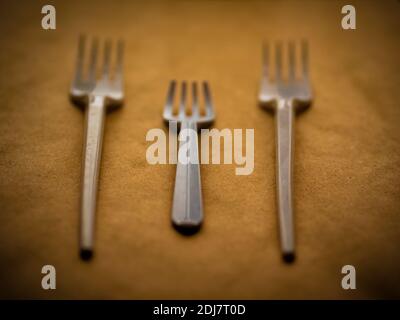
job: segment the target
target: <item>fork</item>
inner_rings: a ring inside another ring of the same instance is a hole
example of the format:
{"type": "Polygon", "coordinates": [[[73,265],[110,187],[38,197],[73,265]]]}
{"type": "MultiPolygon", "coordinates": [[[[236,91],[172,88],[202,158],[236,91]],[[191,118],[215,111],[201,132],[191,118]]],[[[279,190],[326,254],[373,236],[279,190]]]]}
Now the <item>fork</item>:
{"type": "Polygon", "coordinates": [[[122,105],[123,101],[123,77],[122,70],[123,48],[123,42],[119,41],[117,45],[117,51],[114,71],[112,77],[111,68],[111,40],[106,40],[104,44],[103,63],[101,69],[101,75],[96,81],[96,70],[98,51],[98,41],[96,38],[92,41],[87,71],[84,70],[84,56],[86,37],[80,35],[78,46],[78,53],[75,74],[70,91],[70,97],[75,104],[85,107],[86,118],[85,131],[85,137],[83,147],[83,166],[81,207],[80,226],[80,254],[83,259],[88,259],[92,257],[94,246],[94,228],[98,182],[102,149],[102,145],[105,117],[107,109],[114,108],[122,105]]]}
{"type": "Polygon", "coordinates": [[[196,82],[192,82],[191,90],[192,94],[192,103],[190,116],[186,111],[187,82],[183,81],[181,85],[181,92],[178,115],[173,113],[173,103],[176,86],[176,81],[171,81],[168,92],[165,106],[163,114],[164,122],[169,123],[175,121],[180,127],[180,137],[176,175],[172,211],[172,223],[180,231],[190,233],[199,229],[203,220],[203,214],[201,184],[197,132],[199,128],[205,128],[211,125],[215,118],[214,108],[211,100],[211,96],[209,86],[207,82],[202,83],[205,107],[205,115],[201,114],[199,109],[198,92],[198,86],[196,82]],[[187,142],[189,146],[189,152],[181,155],[183,146],[187,142]],[[182,134],[187,134],[188,142],[182,138],[182,134]]]}
{"type": "Polygon", "coordinates": [[[274,110],[276,118],[276,153],[277,169],[276,173],[277,187],[277,198],[279,217],[281,249],[283,254],[283,258],[288,262],[294,261],[295,255],[295,251],[293,219],[293,169],[294,147],[294,123],[295,113],[303,110],[310,106],[312,101],[312,93],[309,79],[308,62],[308,44],[304,39],[301,43],[301,70],[296,72],[296,53],[294,42],[289,42],[287,47],[288,55],[288,72],[287,79],[284,79],[282,68],[282,43],[277,43],[275,47],[275,82],[270,79],[269,57],[270,53],[268,44],[264,42],[263,49],[263,62],[262,73],[259,97],[259,104],[264,107],[270,110],[274,110]],[[300,77],[295,75],[300,72],[300,77]]]}

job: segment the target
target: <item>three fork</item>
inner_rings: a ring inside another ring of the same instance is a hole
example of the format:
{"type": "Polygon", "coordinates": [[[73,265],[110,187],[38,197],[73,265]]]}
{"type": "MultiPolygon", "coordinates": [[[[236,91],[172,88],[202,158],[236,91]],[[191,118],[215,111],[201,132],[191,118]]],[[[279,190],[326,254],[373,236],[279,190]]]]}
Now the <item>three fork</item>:
{"type": "Polygon", "coordinates": [[[168,92],[163,114],[164,121],[168,123],[172,121],[177,123],[180,128],[178,157],[172,211],[172,221],[174,226],[179,230],[185,233],[190,233],[196,231],[200,227],[203,220],[203,213],[200,172],[197,132],[199,128],[205,128],[209,126],[213,123],[215,116],[209,86],[207,82],[202,83],[205,107],[205,114],[201,113],[199,108],[198,91],[198,86],[196,82],[193,82],[191,87],[192,99],[191,113],[186,113],[187,83],[182,81],[181,88],[181,93],[179,105],[179,110],[176,115],[173,111],[173,104],[176,86],[176,81],[171,81],[168,92]],[[189,147],[186,151],[185,144],[189,147]]]}
{"type": "Polygon", "coordinates": [[[276,174],[277,186],[277,199],[279,215],[280,232],[281,246],[283,257],[286,261],[292,261],[295,256],[295,251],[293,219],[293,168],[294,146],[294,120],[295,112],[303,110],[311,105],[312,99],[312,93],[309,79],[308,60],[308,43],[302,40],[300,59],[301,63],[300,76],[296,76],[296,55],[295,44],[290,41],[287,48],[288,54],[288,74],[286,79],[283,74],[282,61],[282,43],[277,43],[275,47],[275,81],[271,81],[270,62],[270,51],[267,42],[263,47],[263,62],[262,73],[259,97],[259,104],[263,107],[274,110],[276,118],[276,152],[277,170],[276,174]]]}
{"type": "MultiPolygon", "coordinates": [[[[82,258],[86,259],[92,256],[94,245],[94,227],[98,184],[106,110],[112,107],[120,107],[123,102],[123,74],[122,70],[123,50],[123,41],[118,41],[114,72],[111,72],[111,41],[105,40],[101,75],[97,80],[98,39],[93,39],[86,73],[84,69],[85,36],[81,36],[79,40],[76,70],[70,91],[71,101],[80,106],[85,106],[86,119],[83,155],[83,165],[80,231],[80,250],[82,258]]],[[[295,112],[310,107],[312,100],[308,67],[308,44],[303,41],[301,45],[301,68],[300,77],[296,76],[295,44],[290,42],[288,46],[288,74],[286,80],[282,71],[282,43],[275,45],[275,81],[271,80],[269,49],[268,43],[263,46],[263,64],[259,100],[261,106],[275,111],[276,118],[277,197],[280,225],[281,246],[284,260],[293,260],[295,251],[294,239],[292,193],[293,186],[294,122],[295,112]]],[[[180,139],[172,211],[172,221],[175,226],[187,230],[197,230],[203,220],[203,213],[197,132],[199,128],[206,128],[214,122],[215,115],[208,82],[202,82],[205,106],[205,115],[199,111],[198,86],[196,82],[192,82],[192,113],[186,113],[187,83],[182,81],[178,114],[173,112],[173,102],[177,82],[171,81],[163,114],[165,122],[176,121],[180,128],[180,139]]]]}
{"type": "Polygon", "coordinates": [[[87,259],[91,257],[93,253],[94,243],[94,227],[98,184],[102,147],[105,117],[107,109],[118,107],[122,105],[123,101],[123,74],[122,70],[123,50],[123,41],[118,41],[114,72],[111,72],[111,40],[106,40],[104,44],[103,59],[101,70],[101,76],[97,78],[98,39],[93,39],[91,46],[90,55],[88,61],[88,67],[84,69],[85,43],[86,41],[85,36],[80,36],[78,46],[78,53],[75,74],[70,91],[70,97],[75,104],[85,107],[86,118],[85,131],[85,135],[83,147],[83,166],[81,207],[80,226],[80,251],[82,259],[87,259]]]}

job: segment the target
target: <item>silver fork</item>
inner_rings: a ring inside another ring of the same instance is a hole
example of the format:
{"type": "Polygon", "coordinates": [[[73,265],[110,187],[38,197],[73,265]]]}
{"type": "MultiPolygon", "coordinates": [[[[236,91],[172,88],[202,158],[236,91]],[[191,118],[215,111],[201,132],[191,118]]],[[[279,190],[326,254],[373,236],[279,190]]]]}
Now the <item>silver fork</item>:
{"type": "MultiPolygon", "coordinates": [[[[189,139],[189,152],[185,156],[184,162],[178,160],[176,174],[172,211],[172,221],[175,227],[184,232],[191,232],[197,230],[200,226],[203,220],[203,216],[201,186],[197,131],[200,128],[205,128],[211,125],[215,117],[209,86],[207,82],[203,82],[203,87],[205,107],[205,115],[202,115],[199,110],[197,83],[193,82],[191,87],[192,95],[192,112],[189,116],[184,109],[186,109],[187,83],[182,81],[179,107],[179,111],[176,116],[173,112],[173,103],[176,85],[176,81],[171,81],[163,114],[164,121],[168,123],[174,120],[180,127],[180,135],[186,129],[189,139]],[[196,135],[189,134],[196,133],[196,135]]],[[[180,151],[185,141],[180,140],[179,149],[180,151]]],[[[178,155],[182,152],[178,151],[178,155]]]]}
{"type": "Polygon", "coordinates": [[[269,55],[269,46],[265,43],[263,47],[263,63],[259,101],[261,106],[275,111],[276,119],[276,152],[277,170],[276,174],[277,184],[277,199],[279,215],[280,232],[281,246],[283,257],[286,261],[293,261],[295,254],[292,195],[293,193],[293,174],[292,174],[294,151],[294,120],[295,112],[303,110],[311,105],[312,99],[312,95],[309,78],[308,63],[308,43],[302,40],[301,47],[301,64],[300,77],[296,77],[295,46],[293,42],[289,42],[288,47],[288,74],[287,79],[284,79],[282,69],[282,43],[277,43],[275,47],[275,81],[270,80],[269,55]]]}
{"type": "Polygon", "coordinates": [[[122,71],[123,45],[122,41],[118,41],[117,48],[116,60],[113,77],[111,71],[111,41],[106,39],[104,46],[103,63],[101,69],[101,75],[96,81],[96,70],[98,51],[98,39],[93,39],[90,52],[87,71],[85,73],[84,66],[85,36],[80,36],[79,40],[76,70],[75,75],[70,91],[70,95],[73,102],[80,106],[84,106],[86,115],[85,136],[83,147],[83,165],[82,188],[81,206],[80,229],[80,251],[82,259],[88,259],[92,256],[94,245],[94,228],[98,182],[100,167],[104,126],[106,110],[112,107],[117,107],[122,105],[123,99],[123,76],[122,71]]]}

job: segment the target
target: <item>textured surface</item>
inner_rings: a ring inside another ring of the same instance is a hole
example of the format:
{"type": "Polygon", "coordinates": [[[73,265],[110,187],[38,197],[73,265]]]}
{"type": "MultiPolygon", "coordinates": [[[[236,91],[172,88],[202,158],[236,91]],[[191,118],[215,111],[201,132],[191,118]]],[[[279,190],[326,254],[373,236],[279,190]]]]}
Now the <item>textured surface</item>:
{"type": "Polygon", "coordinates": [[[41,30],[41,1],[1,1],[0,99],[0,296],[23,298],[367,298],[400,297],[400,187],[400,92],[399,51],[400,5],[398,1],[352,1],[357,10],[357,31],[343,31],[340,26],[342,1],[169,1],[162,2],[108,1],[54,1],[57,11],[57,31],[41,30]],[[255,170],[251,176],[236,176],[233,165],[202,166],[205,224],[200,233],[191,237],[182,236],[169,226],[175,165],[150,166],[145,160],[146,132],[152,128],[164,128],[161,116],[168,83],[171,78],[193,80],[209,79],[218,115],[215,128],[255,128],[255,170]],[[80,261],[77,253],[83,113],[69,103],[67,94],[73,72],[78,34],[82,33],[126,39],[126,102],[124,108],[107,116],[97,215],[96,256],[90,263],[80,261]],[[309,39],[311,52],[311,72],[315,94],[314,106],[296,121],[295,202],[298,258],[293,265],[285,265],[280,258],[275,200],[274,122],[272,116],[256,106],[260,64],[260,46],[262,39],[299,39],[303,37],[309,39]],[[41,289],[41,266],[52,263],[57,269],[57,290],[48,292],[41,289]],[[357,269],[357,291],[341,290],[341,266],[352,263],[357,269]]]}

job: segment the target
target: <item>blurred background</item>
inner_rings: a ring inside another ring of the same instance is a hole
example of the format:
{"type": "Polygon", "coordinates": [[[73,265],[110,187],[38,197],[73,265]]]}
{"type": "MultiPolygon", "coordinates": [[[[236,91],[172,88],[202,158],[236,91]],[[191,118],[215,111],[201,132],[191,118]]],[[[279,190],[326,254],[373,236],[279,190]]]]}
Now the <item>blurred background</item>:
{"type": "Polygon", "coordinates": [[[397,247],[400,237],[400,159],[399,58],[400,2],[395,0],[375,1],[176,1],[2,1],[0,5],[0,262],[0,298],[115,299],[298,299],[400,298],[400,252],[397,247]],[[234,165],[202,165],[202,178],[205,221],[202,231],[191,237],[182,236],[169,225],[175,169],[173,165],[149,165],[145,159],[147,130],[154,128],[164,128],[161,116],[168,85],[170,80],[209,80],[217,112],[216,128],[255,128],[255,170],[251,176],[235,176],[234,165]],[[68,93],[73,74],[79,34],[125,40],[125,106],[107,116],[99,190],[96,232],[96,254],[91,262],[80,261],[78,253],[78,224],[84,116],[82,111],[70,104],[68,93]],[[295,176],[295,217],[297,260],[289,265],[281,261],[275,200],[275,143],[274,118],[257,106],[257,94],[261,69],[261,46],[263,41],[297,41],[307,39],[310,46],[310,69],[315,98],[312,108],[300,116],[296,121],[295,176]],[[57,289],[46,291],[41,288],[42,265],[54,265],[57,272],[57,289]],[[346,264],[354,265],[357,272],[357,290],[343,290],[341,268],[346,264]],[[56,9],[56,30],[42,30],[41,7],[51,3],[56,9]],[[356,9],[357,30],[343,30],[341,7],[351,3],[356,9]]]}

